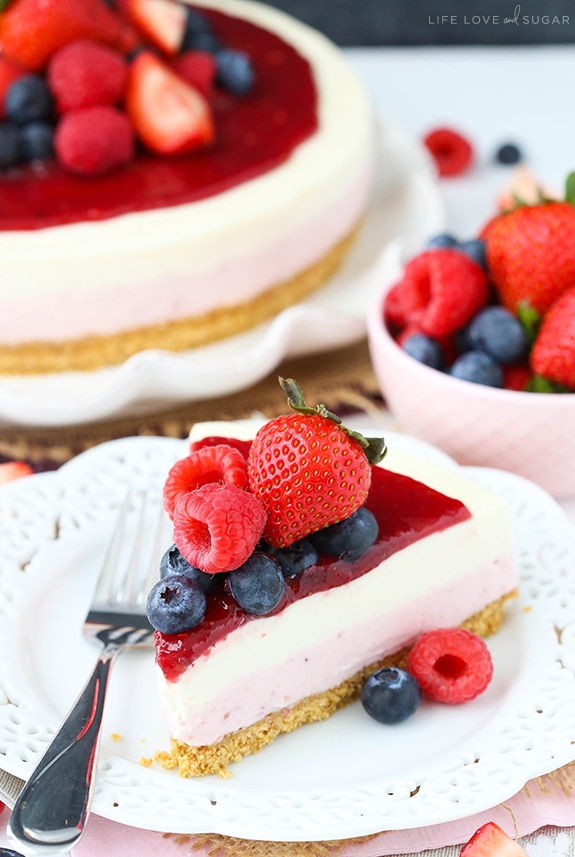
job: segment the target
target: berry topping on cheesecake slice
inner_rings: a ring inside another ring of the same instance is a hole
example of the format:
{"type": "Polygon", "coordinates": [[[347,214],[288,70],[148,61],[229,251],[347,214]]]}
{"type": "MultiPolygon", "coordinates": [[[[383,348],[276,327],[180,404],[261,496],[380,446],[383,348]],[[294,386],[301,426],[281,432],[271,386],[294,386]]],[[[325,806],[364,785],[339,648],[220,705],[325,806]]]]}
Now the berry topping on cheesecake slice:
{"type": "Polygon", "coordinates": [[[399,723],[415,712],[420,694],[451,703],[471,700],[489,685],[489,655],[480,637],[496,632],[502,622],[505,602],[517,587],[509,509],[502,500],[453,469],[388,448],[382,438],[367,438],[344,427],[340,419],[323,405],[308,407],[296,381],[279,379],[292,411],[262,424],[224,423],[193,426],[189,454],[169,470],[163,497],[174,522],[174,541],[161,562],[161,579],[151,592],[147,613],[156,630],[156,660],[159,692],[171,735],[171,753],[159,753],[158,760],[188,777],[213,773],[229,776],[228,765],[304,724],[325,719],[363,693],[363,705],[376,720],[399,723]],[[408,678],[398,672],[371,677],[383,668],[406,669],[408,651],[420,640],[408,678]],[[467,629],[459,635],[452,631],[462,624],[467,629]],[[182,616],[189,603],[189,620],[182,616]]]}

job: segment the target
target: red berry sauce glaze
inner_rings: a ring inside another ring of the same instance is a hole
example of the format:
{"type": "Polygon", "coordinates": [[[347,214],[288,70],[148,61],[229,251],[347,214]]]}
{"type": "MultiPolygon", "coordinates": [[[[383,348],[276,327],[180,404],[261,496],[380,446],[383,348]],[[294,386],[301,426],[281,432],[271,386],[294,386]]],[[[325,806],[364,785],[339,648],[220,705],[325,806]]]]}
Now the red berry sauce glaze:
{"type": "Polygon", "coordinates": [[[217,135],[215,143],[205,150],[178,157],[160,157],[140,151],[132,164],[97,179],[81,179],[65,172],[52,162],[39,168],[23,167],[0,176],[0,230],[30,230],[85,221],[99,221],[135,211],[143,211],[197,201],[215,195],[273,169],[286,160],[297,146],[314,133],[317,127],[317,95],[312,71],[308,62],[279,37],[253,24],[215,11],[202,8],[202,14],[209,18],[216,33],[227,47],[244,51],[250,56],[255,72],[255,86],[247,96],[239,97],[218,90],[212,99],[217,135]]]}
{"type": "MultiPolygon", "coordinates": [[[[441,531],[470,517],[470,512],[460,501],[446,496],[409,477],[375,466],[372,470],[372,484],[365,506],[375,515],[379,526],[378,541],[363,556],[353,562],[321,556],[320,561],[295,578],[286,580],[286,595],[275,613],[298,599],[347,583],[371,570],[395,553],[420,539],[441,531]]],[[[176,680],[183,671],[212,645],[238,627],[257,617],[251,616],[238,606],[223,584],[220,590],[210,594],[205,618],[201,624],[187,633],[176,635],[166,635],[156,632],[156,658],[167,680],[176,680]]],[[[214,438],[207,442],[224,442],[224,438],[214,438]]],[[[249,449],[249,443],[244,445],[242,451],[249,449]]]]}

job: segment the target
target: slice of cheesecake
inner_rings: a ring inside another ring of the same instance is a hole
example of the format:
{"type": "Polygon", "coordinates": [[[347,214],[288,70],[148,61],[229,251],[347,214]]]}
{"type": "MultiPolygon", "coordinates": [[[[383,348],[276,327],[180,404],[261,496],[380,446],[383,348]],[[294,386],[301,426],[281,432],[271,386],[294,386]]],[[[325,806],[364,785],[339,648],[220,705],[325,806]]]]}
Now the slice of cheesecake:
{"type": "MultiPolygon", "coordinates": [[[[331,716],[337,709],[357,699],[366,676],[383,665],[404,665],[407,650],[422,632],[461,624],[484,637],[497,631],[503,619],[505,601],[516,593],[517,581],[510,513],[504,500],[463,475],[460,470],[392,449],[381,466],[373,466],[371,485],[365,505],[377,519],[378,534],[373,546],[353,561],[320,554],[317,561],[300,574],[286,578],[286,594],[277,610],[265,616],[249,615],[238,606],[219,574],[217,588],[208,594],[205,619],[189,631],[178,634],[156,633],[156,655],[159,692],[172,739],[171,754],[159,754],[163,765],[178,767],[181,775],[227,774],[228,764],[261,749],[280,734],[331,716]]],[[[196,424],[190,436],[192,447],[254,437],[254,422],[196,424]]]]}

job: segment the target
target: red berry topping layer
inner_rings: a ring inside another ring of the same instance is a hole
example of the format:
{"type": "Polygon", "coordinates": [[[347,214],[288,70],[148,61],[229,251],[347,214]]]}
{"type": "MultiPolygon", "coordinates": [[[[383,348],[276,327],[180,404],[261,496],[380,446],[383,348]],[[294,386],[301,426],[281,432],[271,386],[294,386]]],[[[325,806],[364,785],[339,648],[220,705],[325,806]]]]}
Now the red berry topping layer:
{"type": "MultiPolygon", "coordinates": [[[[54,161],[45,162],[40,172],[31,166],[22,166],[0,174],[0,230],[29,230],[87,221],[99,221],[132,212],[139,212],[203,200],[265,173],[283,163],[297,146],[317,129],[317,94],[311,68],[306,59],[278,36],[251,23],[216,11],[201,8],[218,38],[229,48],[249,55],[255,74],[255,84],[247,94],[238,95],[213,85],[213,70],[206,61],[187,71],[196,76],[204,95],[208,92],[216,136],[210,144],[189,154],[183,152],[164,157],[138,148],[135,158],[121,169],[90,179],[67,172],[54,161]]],[[[141,90],[151,88],[154,81],[148,60],[138,60],[139,69],[131,73],[133,118],[155,147],[162,146],[165,135],[161,122],[161,105],[156,105],[150,115],[145,114],[141,90]]],[[[64,37],[59,31],[52,34],[55,43],[63,46],[74,40],[94,38],[74,12],[64,37]]],[[[180,126],[185,140],[191,122],[189,106],[182,105],[180,126]]],[[[118,50],[124,34],[117,32],[110,46],[118,50]]],[[[6,40],[10,23],[5,16],[1,38],[6,40]]],[[[9,33],[14,42],[21,36],[9,33]]],[[[73,1],[70,8],[84,6],[73,1]]]]}
{"type": "MultiPolygon", "coordinates": [[[[316,562],[295,577],[286,577],[285,593],[278,607],[278,611],[299,599],[348,583],[371,570],[396,552],[435,532],[439,532],[470,517],[470,513],[460,501],[446,496],[408,477],[373,465],[371,475],[371,485],[365,506],[377,519],[379,530],[377,541],[356,560],[335,559],[320,552],[316,562]]],[[[209,593],[204,621],[184,634],[166,635],[156,632],[156,653],[157,661],[168,680],[174,680],[196,659],[212,645],[238,627],[256,617],[240,607],[223,583],[209,593]]],[[[241,446],[247,454],[250,445],[246,443],[241,446]]]]}

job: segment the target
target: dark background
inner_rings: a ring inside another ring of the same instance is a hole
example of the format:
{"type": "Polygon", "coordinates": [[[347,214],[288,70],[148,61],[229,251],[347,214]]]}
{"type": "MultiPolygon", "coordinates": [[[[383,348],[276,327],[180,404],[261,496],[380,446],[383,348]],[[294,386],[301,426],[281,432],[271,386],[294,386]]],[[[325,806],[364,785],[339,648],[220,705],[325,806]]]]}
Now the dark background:
{"type": "Polygon", "coordinates": [[[322,31],[341,46],[380,45],[495,45],[556,44],[575,43],[575,0],[534,0],[518,3],[513,0],[267,0],[267,4],[284,10],[322,31]],[[443,15],[456,17],[452,22],[440,22],[443,15]],[[553,16],[558,16],[560,23],[551,23],[553,16]],[[550,23],[543,23],[543,16],[549,16],[550,23]],[[499,22],[492,20],[498,14],[499,22]],[[504,24],[505,18],[512,20],[504,24]]]}

